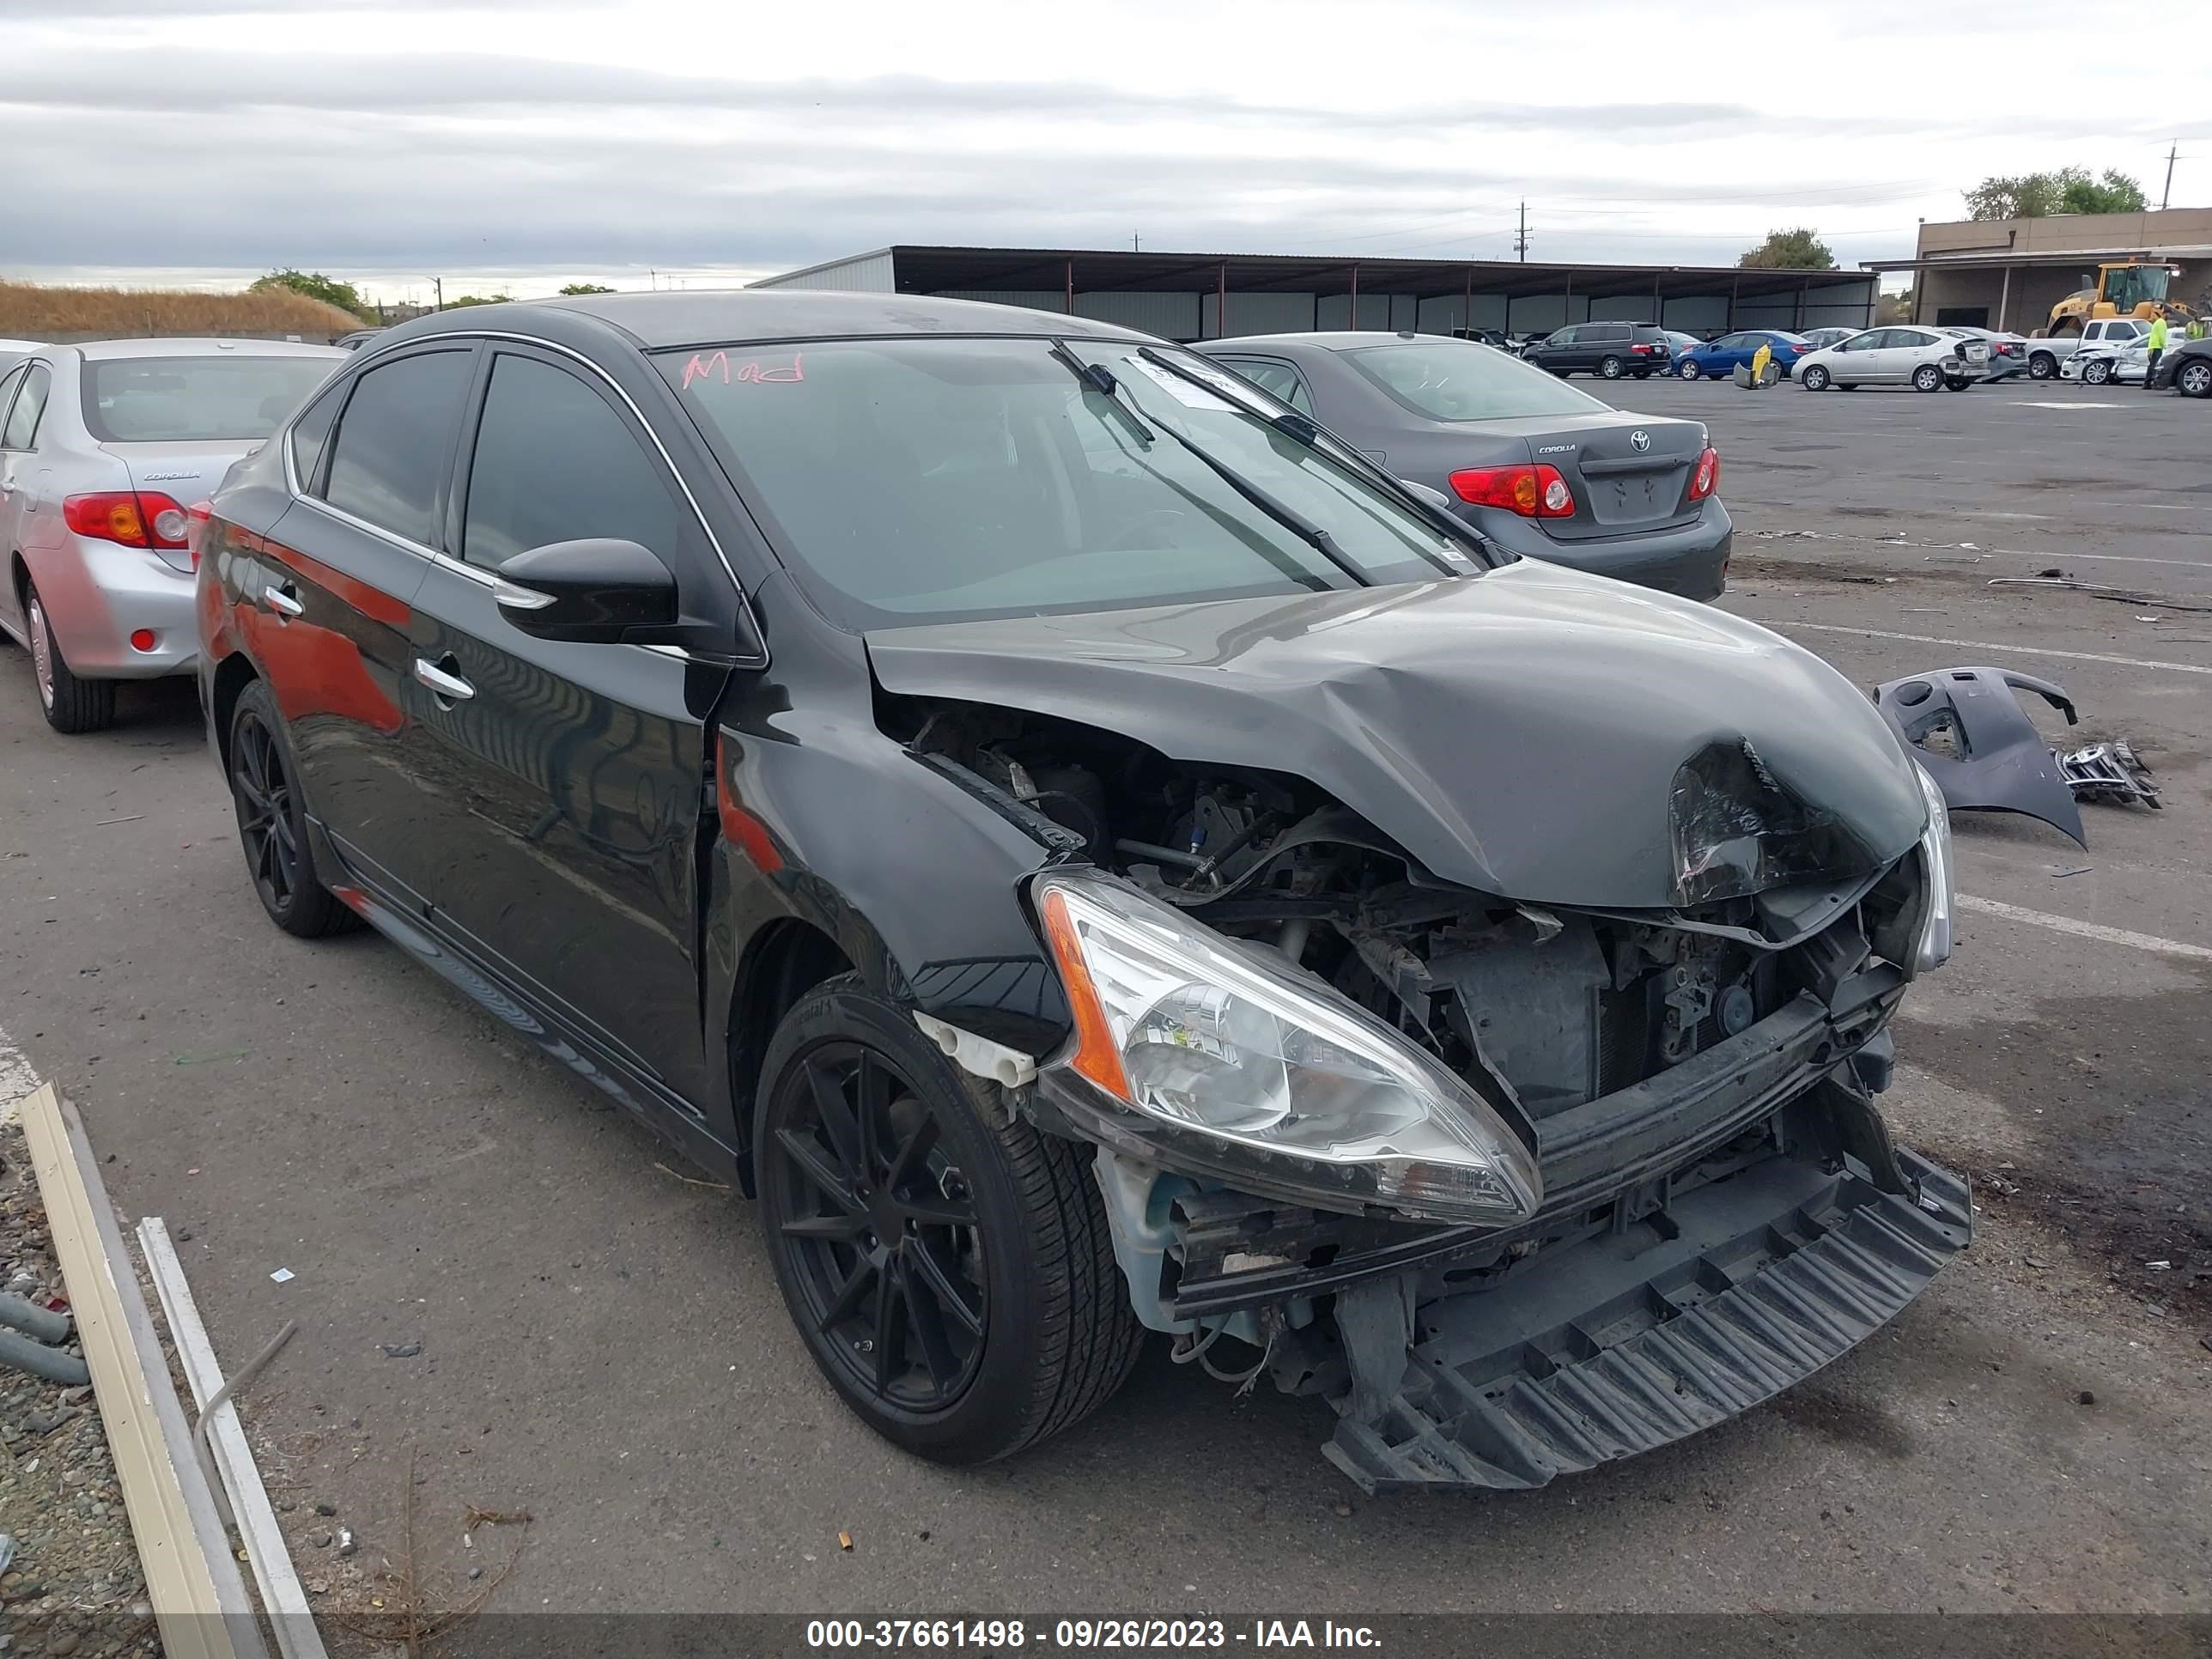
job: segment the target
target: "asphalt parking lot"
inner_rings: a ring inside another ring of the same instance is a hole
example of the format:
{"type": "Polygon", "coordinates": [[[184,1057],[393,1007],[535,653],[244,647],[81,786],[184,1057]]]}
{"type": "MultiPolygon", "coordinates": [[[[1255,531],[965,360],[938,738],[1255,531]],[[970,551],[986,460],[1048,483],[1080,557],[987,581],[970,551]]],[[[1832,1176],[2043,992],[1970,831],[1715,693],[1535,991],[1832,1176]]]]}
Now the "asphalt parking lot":
{"type": "Polygon", "coordinates": [[[2087,851],[2032,823],[1960,820],[1963,938],[1956,959],[1908,1002],[1891,1113],[1900,1136],[1973,1173],[1983,1212],[1976,1248],[1866,1347],[1765,1409],[1658,1453],[1526,1494],[1363,1501],[1317,1455],[1327,1412],[1263,1392],[1246,1401],[1151,1353],[1131,1388],[1090,1423],[1013,1464],[951,1473],[895,1454],[843,1413],[788,1328],[750,1212],[373,936],[305,945],[270,929],[252,896],[187,683],[137,690],[113,732],[62,739],[39,720],[26,654],[0,647],[0,1042],[79,1103],[121,1208],[169,1219],[220,1352],[235,1361],[294,1317],[303,1330],[245,1405],[307,1575],[360,1596],[403,1551],[412,1472],[417,1583],[457,1589],[514,1547],[505,1528],[461,1539],[467,1505],[534,1516],[498,1607],[808,1612],[1707,1611],[2212,1611],[2212,407],[2134,390],[2014,382],[1930,396],[1649,381],[1603,389],[1622,407],[1710,422],[1739,534],[1728,608],[1777,625],[1864,685],[1926,667],[1993,661],[2062,681],[2081,705],[2087,735],[2130,737],[2158,771],[2166,811],[2090,807],[2087,851]],[[2128,597],[1987,584],[2055,568],[2128,597]],[[313,1545],[327,1504],[362,1540],[350,1563],[313,1545]]]}

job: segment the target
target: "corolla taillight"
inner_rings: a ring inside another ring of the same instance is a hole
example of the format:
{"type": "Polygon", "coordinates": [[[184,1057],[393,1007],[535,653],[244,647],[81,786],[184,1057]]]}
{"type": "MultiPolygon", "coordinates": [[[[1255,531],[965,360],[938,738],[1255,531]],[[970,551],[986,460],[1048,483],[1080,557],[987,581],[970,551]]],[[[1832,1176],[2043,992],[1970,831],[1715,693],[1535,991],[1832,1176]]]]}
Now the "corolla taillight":
{"type": "Polygon", "coordinates": [[[1708,447],[1700,453],[1686,499],[1692,502],[1702,501],[1713,494],[1717,489],[1720,475],[1720,459],[1716,448],[1708,447]]]}
{"type": "Polygon", "coordinates": [[[188,517],[184,509],[170,497],[158,492],[109,491],[66,496],[63,503],[64,523],[73,533],[135,548],[181,550],[187,547],[188,517]]]}
{"type": "Polygon", "coordinates": [[[1528,518],[1559,518],[1572,516],[1575,509],[1571,491],[1556,468],[1547,464],[1466,469],[1450,474],[1448,482],[1461,499],[1472,504],[1499,507],[1528,518]]]}

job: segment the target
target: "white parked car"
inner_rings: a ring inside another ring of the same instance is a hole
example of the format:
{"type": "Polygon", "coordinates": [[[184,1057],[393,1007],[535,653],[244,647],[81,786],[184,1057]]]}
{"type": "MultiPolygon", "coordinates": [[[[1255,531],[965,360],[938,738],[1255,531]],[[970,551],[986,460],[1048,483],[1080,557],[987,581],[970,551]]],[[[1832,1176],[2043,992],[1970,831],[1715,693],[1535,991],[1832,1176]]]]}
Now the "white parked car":
{"type": "Polygon", "coordinates": [[[2147,338],[2149,324],[2131,317],[2089,320],[2066,335],[2033,338],[2028,342],[2028,372],[2033,379],[2045,380],[2060,376],[2062,364],[2074,356],[2107,348],[2118,351],[2147,338]]]}
{"type": "Polygon", "coordinates": [[[1990,356],[1990,343],[1978,338],[1962,338],[1929,325],[1874,327],[1797,360],[1796,381],[1808,391],[1820,392],[1833,386],[1849,390],[1863,385],[1909,386],[1917,391],[1962,390],[1986,375],[1990,356]]]}
{"type": "Polygon", "coordinates": [[[242,340],[144,338],[40,347],[0,375],[0,629],[29,647],[41,708],[50,725],[64,733],[97,731],[112,720],[117,681],[188,672],[198,653],[189,507],[210,495],[231,465],[265,440],[349,354],[321,345],[242,340]]]}
{"type": "Polygon", "coordinates": [[[2105,343],[2084,345],[2061,362],[2059,378],[2094,386],[2111,384],[2142,385],[2148,377],[2148,349],[2147,334],[2131,340],[2118,339],[2105,343]]]}

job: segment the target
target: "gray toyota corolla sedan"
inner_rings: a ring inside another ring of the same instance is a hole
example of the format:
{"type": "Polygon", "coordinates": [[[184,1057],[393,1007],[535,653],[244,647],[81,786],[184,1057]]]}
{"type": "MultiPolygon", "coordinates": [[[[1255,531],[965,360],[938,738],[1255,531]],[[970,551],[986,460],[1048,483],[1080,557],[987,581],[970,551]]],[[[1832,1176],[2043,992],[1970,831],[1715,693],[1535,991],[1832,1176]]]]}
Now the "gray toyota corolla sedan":
{"type": "Polygon", "coordinates": [[[1262,336],[1205,342],[1194,349],[1236,371],[1352,444],[1398,477],[1441,492],[1484,536],[1512,551],[1698,599],[1713,599],[1724,589],[1732,524],[1717,494],[1721,464],[1702,422],[1626,414],[1513,357],[1477,343],[1425,335],[1364,331],[1262,336]]]}
{"type": "Polygon", "coordinates": [[[189,672],[197,653],[188,508],[210,495],[231,465],[266,439],[348,354],[305,343],[220,339],[133,339],[41,347],[0,374],[0,550],[7,580],[0,584],[0,629],[31,648],[41,708],[50,725],[66,734],[99,731],[113,720],[116,682],[189,672]]]}

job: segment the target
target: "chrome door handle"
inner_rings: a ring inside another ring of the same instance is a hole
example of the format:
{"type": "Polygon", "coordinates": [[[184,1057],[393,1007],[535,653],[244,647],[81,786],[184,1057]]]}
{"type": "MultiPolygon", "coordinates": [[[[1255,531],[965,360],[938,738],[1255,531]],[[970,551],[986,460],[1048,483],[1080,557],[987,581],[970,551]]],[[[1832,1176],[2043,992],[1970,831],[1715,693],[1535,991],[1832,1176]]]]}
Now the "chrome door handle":
{"type": "Polygon", "coordinates": [[[438,663],[418,658],[413,665],[416,679],[442,699],[464,700],[473,696],[475,689],[471,684],[440,666],[438,663]]]}
{"type": "Polygon", "coordinates": [[[264,590],[263,599],[270,610],[285,617],[297,617],[304,613],[304,605],[289,586],[271,586],[264,590]]]}

